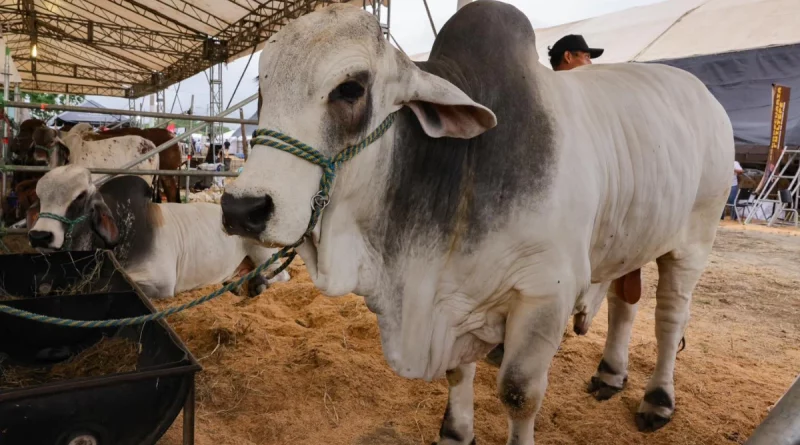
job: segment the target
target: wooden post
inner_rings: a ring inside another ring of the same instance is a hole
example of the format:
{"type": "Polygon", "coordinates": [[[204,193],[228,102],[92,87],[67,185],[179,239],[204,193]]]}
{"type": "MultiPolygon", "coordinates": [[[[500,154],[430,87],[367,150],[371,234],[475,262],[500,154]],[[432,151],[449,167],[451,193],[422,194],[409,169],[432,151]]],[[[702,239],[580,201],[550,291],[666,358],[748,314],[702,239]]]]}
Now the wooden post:
{"type": "MultiPolygon", "coordinates": [[[[249,156],[250,148],[247,139],[245,128],[246,127],[244,123],[241,123],[241,136],[242,150],[244,155],[244,159],[246,162],[249,156]]],[[[240,118],[244,120],[243,108],[239,109],[240,118]]]]}

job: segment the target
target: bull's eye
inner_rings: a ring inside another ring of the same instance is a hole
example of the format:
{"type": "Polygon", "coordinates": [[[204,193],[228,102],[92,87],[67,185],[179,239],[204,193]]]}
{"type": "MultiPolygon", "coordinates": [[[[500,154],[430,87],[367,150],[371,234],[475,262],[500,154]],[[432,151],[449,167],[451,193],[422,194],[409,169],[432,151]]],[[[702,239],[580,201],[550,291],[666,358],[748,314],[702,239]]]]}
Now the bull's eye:
{"type": "Polygon", "coordinates": [[[344,100],[350,103],[353,103],[364,95],[365,89],[361,84],[355,81],[348,81],[338,85],[330,94],[328,99],[332,102],[338,100],[344,100]]]}
{"type": "Polygon", "coordinates": [[[74,201],[79,202],[86,198],[86,191],[83,191],[76,197],[74,201]]]}

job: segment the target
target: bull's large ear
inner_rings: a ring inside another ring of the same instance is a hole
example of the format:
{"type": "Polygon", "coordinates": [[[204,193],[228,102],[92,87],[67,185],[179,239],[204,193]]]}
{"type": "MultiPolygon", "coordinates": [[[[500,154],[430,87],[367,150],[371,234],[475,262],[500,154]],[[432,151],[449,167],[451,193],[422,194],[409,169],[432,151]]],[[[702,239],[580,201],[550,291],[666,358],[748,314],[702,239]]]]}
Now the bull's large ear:
{"type": "Polygon", "coordinates": [[[446,137],[469,139],[475,137],[496,126],[497,122],[495,114],[488,108],[474,101],[462,91],[451,83],[441,78],[418,69],[413,69],[409,82],[405,86],[398,104],[408,106],[415,114],[426,134],[433,138],[446,137]]]}
{"type": "Polygon", "coordinates": [[[116,246],[119,240],[119,230],[109,208],[100,197],[93,199],[91,215],[92,221],[91,221],[93,230],[104,240],[108,248],[112,248],[116,246]]]}

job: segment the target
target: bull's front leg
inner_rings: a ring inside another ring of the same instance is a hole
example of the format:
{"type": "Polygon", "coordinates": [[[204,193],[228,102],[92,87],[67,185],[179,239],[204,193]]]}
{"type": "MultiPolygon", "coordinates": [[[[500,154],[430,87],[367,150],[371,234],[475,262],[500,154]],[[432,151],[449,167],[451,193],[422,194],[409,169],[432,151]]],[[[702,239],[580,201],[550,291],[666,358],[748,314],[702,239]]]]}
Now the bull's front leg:
{"type": "Polygon", "coordinates": [[[507,445],[532,445],[534,441],[534,419],[541,406],[547,386],[547,376],[551,362],[558,349],[571,312],[575,293],[563,292],[552,296],[532,298],[519,297],[511,306],[506,324],[504,356],[498,378],[499,395],[508,412],[509,420],[509,434],[507,445]]]}
{"type": "Polygon", "coordinates": [[[439,434],[439,441],[433,445],[476,445],[473,426],[474,406],[474,389],[473,385],[476,369],[476,364],[472,363],[459,366],[446,372],[448,384],[448,401],[439,434]]]}

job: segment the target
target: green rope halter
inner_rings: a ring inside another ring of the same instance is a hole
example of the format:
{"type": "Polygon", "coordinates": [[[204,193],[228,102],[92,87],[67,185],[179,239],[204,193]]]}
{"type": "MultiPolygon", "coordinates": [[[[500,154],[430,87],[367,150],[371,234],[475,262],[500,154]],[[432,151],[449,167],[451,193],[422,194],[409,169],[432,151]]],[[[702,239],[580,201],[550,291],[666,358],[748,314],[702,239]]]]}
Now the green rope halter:
{"type": "Polygon", "coordinates": [[[66,225],[68,227],[65,231],[65,239],[62,245],[62,250],[67,250],[71,247],[73,231],[75,226],[83,222],[87,219],[88,215],[83,215],[74,219],[69,219],[63,216],[47,212],[39,213],[39,218],[43,218],[56,220],[66,225]]]}
{"type": "Polygon", "coordinates": [[[34,149],[39,149],[45,151],[48,155],[48,157],[52,155],[54,148],[50,148],[42,145],[36,144],[34,145],[34,149]]]}
{"type": "Polygon", "coordinates": [[[289,247],[293,249],[301,244],[306,236],[310,235],[318,221],[323,209],[327,206],[330,200],[330,193],[338,168],[345,162],[350,160],[384,134],[393,124],[396,113],[392,113],[371,133],[367,137],[357,144],[346,147],[332,158],[328,158],[314,148],[295,139],[283,133],[267,129],[256,130],[250,142],[251,148],[260,145],[275,148],[294,155],[323,168],[323,173],[320,181],[319,190],[312,200],[312,213],[307,230],[300,239],[289,247]]]}
{"type": "MultiPolygon", "coordinates": [[[[278,251],[268,260],[240,279],[204,296],[183,304],[150,314],[134,317],[104,320],[83,320],[67,319],[42,315],[0,304],[0,312],[39,322],[69,327],[100,328],[127,326],[158,320],[209,301],[252,279],[283,258],[287,258],[271,275],[270,279],[285,269],[297,254],[295,250],[313,230],[323,210],[330,201],[330,191],[338,168],[380,137],[391,127],[395,117],[394,113],[388,116],[371,134],[357,144],[346,148],[332,158],[328,158],[309,146],[280,132],[262,129],[256,131],[254,137],[250,142],[251,146],[262,145],[278,149],[297,156],[324,168],[319,191],[312,200],[312,215],[307,229],[297,242],[278,251]]],[[[68,226],[68,236],[71,232],[73,227],[85,219],[85,215],[74,220],[43,212],[40,216],[60,221],[68,226]]]]}

